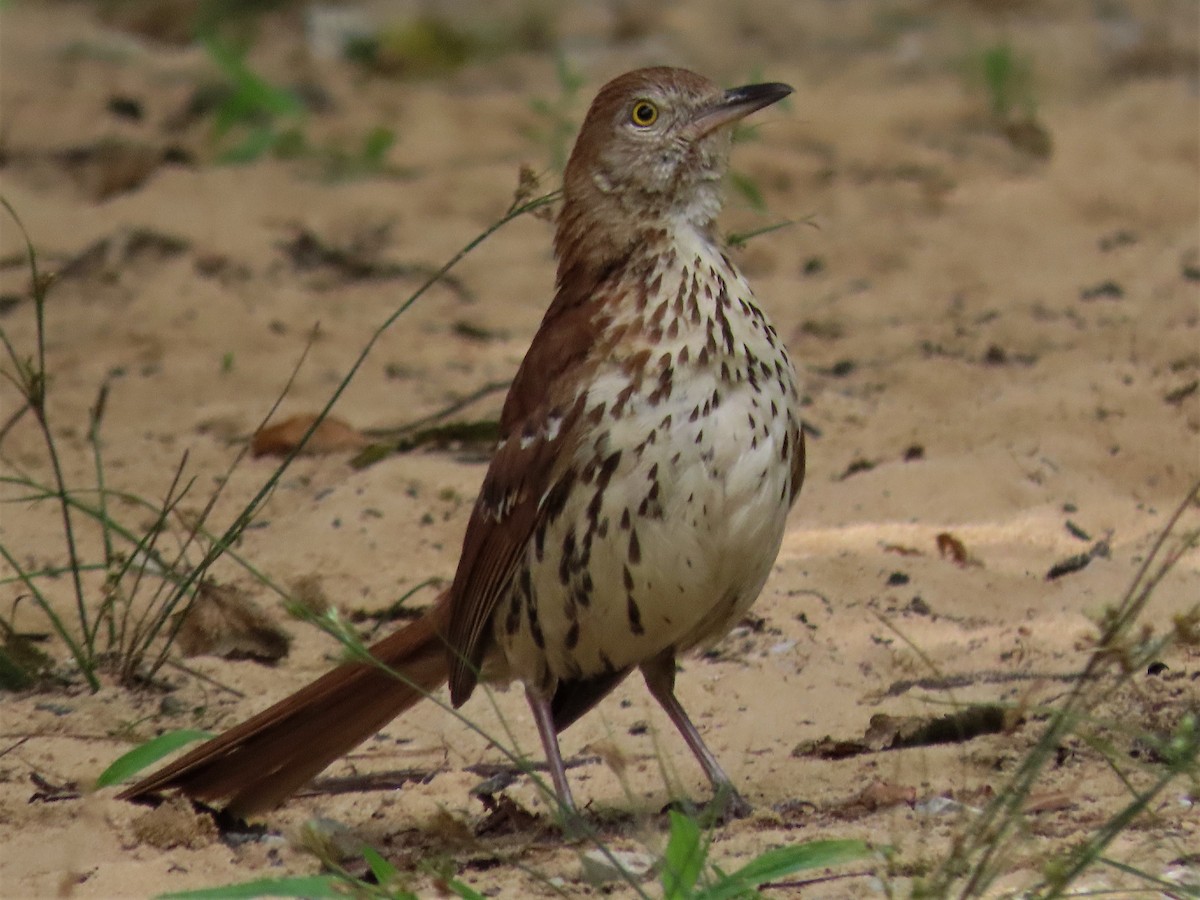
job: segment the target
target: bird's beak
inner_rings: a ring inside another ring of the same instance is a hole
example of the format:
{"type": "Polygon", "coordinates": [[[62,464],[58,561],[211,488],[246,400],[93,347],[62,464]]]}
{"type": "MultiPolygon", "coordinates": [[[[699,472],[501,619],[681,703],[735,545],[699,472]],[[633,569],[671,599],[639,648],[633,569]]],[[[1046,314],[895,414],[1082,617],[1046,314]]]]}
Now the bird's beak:
{"type": "Polygon", "coordinates": [[[780,83],[767,83],[743,86],[731,89],[712,105],[701,111],[691,122],[688,130],[692,139],[699,139],[722,127],[733,123],[758,110],[779,101],[793,92],[793,88],[788,85],[780,83]]]}

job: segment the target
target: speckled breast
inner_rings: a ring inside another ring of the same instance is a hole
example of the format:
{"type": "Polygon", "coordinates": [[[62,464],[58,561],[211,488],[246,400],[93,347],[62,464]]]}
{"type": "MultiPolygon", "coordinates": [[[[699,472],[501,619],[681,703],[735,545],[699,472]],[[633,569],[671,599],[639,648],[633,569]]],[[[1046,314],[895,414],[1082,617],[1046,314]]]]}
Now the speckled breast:
{"type": "Polygon", "coordinates": [[[587,677],[629,667],[670,647],[679,652],[721,638],[758,596],[777,554],[793,492],[792,455],[800,451],[795,371],[781,342],[732,262],[700,235],[692,235],[658,257],[647,278],[653,288],[646,301],[623,304],[614,311],[610,327],[622,329],[621,352],[604,361],[589,385],[584,406],[592,425],[563,476],[571,489],[550,492],[562,501],[545,515],[493,620],[496,643],[512,675],[550,691],[557,680],[587,677]]]}

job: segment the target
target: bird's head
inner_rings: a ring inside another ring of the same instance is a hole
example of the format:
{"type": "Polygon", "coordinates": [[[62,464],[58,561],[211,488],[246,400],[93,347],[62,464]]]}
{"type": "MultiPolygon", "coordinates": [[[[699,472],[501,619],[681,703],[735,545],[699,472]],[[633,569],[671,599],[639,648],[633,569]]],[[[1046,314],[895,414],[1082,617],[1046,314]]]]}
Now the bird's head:
{"type": "Polygon", "coordinates": [[[724,91],[706,77],[683,69],[660,67],[632,71],[606,84],[593,101],[581,129],[564,175],[564,197],[555,244],[561,264],[597,270],[624,257],[649,230],[685,227],[706,231],[721,208],[720,181],[727,168],[734,122],[789,95],[793,89],[780,83],[756,84],[724,91]]]}

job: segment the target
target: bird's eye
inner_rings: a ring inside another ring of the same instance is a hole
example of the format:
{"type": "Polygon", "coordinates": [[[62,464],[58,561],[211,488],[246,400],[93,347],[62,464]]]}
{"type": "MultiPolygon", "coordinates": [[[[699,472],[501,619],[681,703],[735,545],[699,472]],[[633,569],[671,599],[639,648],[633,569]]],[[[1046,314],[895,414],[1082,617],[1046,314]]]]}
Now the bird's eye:
{"type": "Polygon", "coordinates": [[[642,99],[634,104],[631,111],[631,120],[636,126],[643,127],[648,127],[654,124],[658,117],[658,108],[652,103],[642,99]]]}

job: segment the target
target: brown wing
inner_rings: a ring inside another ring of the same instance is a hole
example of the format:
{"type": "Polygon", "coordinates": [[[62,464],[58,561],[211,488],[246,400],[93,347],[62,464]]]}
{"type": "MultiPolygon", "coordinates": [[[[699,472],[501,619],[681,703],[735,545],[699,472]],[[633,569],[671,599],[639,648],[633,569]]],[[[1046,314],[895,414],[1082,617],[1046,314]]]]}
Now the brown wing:
{"type": "Polygon", "coordinates": [[[790,503],[794,503],[800,491],[805,477],[806,463],[806,447],[803,423],[799,423],[796,430],[796,437],[793,443],[794,448],[791,460],[791,486],[790,503]]]}
{"type": "Polygon", "coordinates": [[[458,707],[473,691],[490,637],[490,621],[497,604],[507,591],[542,515],[542,499],[568,469],[582,436],[587,387],[595,365],[605,352],[595,342],[603,327],[598,317],[603,304],[597,283],[584,290],[561,290],[546,315],[510,388],[501,418],[501,443],[492,461],[468,523],[459,564],[450,593],[450,617],[446,636],[451,654],[449,679],[452,703],[458,707]]]}

